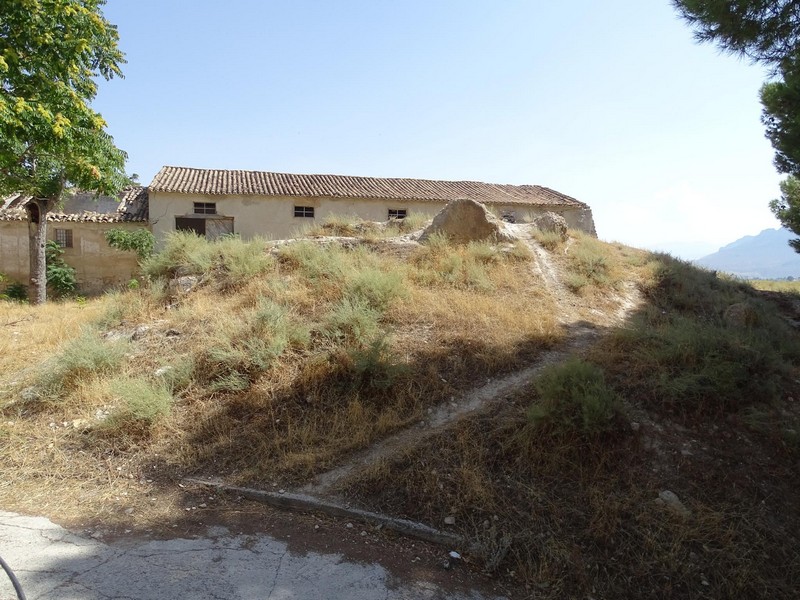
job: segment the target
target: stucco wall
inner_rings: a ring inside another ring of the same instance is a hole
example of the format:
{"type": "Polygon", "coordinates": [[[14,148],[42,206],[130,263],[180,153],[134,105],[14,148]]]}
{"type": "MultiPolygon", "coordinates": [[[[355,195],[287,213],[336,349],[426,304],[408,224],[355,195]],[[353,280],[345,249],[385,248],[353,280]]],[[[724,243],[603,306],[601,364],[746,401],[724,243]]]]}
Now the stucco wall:
{"type": "MultiPolygon", "coordinates": [[[[218,216],[234,218],[234,232],[246,239],[261,235],[273,239],[291,238],[301,232],[304,227],[324,221],[329,215],[355,215],[370,221],[387,221],[389,209],[405,209],[410,214],[423,214],[432,218],[445,206],[446,202],[397,200],[350,199],[319,197],[270,197],[222,195],[194,195],[151,191],[149,198],[151,227],[158,243],[162,241],[167,233],[175,229],[175,217],[192,216],[194,202],[216,203],[218,216]],[[294,206],[307,206],[314,207],[315,218],[294,217],[294,206]]],[[[514,213],[517,222],[529,222],[536,216],[549,210],[563,215],[570,226],[595,234],[590,209],[577,209],[554,206],[532,207],[521,205],[490,205],[490,209],[500,216],[505,212],[514,213]]]]}
{"type": "MultiPolygon", "coordinates": [[[[113,286],[127,283],[138,271],[138,258],[134,252],[124,252],[111,248],[104,239],[104,232],[109,229],[118,228],[130,230],[146,227],[144,223],[52,222],[48,222],[48,239],[55,240],[55,228],[72,230],[73,247],[64,249],[63,260],[75,269],[79,292],[83,294],[97,294],[113,286]]],[[[29,285],[29,248],[28,225],[26,221],[0,221],[0,271],[14,281],[29,285]]]]}

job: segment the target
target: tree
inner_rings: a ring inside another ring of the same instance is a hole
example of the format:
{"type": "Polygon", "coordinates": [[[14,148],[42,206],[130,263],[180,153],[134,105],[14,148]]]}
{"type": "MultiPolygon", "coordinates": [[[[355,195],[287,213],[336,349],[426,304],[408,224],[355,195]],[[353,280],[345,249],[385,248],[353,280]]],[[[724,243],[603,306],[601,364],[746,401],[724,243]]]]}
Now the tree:
{"type": "MultiPolygon", "coordinates": [[[[761,89],[762,121],[766,128],[766,134],[776,153],[774,162],[778,171],[789,176],[780,185],[782,197],[770,203],[770,208],[785,227],[800,235],[800,0],[674,0],[674,4],[683,18],[695,29],[695,38],[703,42],[714,42],[724,50],[769,66],[775,79],[764,84],[761,89]]],[[[789,241],[793,248],[800,253],[800,238],[789,241]]]]}
{"type": "Polygon", "coordinates": [[[90,105],[97,92],[96,78],[122,76],[120,65],[124,63],[124,56],[118,47],[118,31],[103,16],[101,8],[106,0],[1,0],[0,5],[0,193],[22,192],[34,198],[28,205],[29,227],[31,238],[31,282],[36,290],[35,301],[46,301],[45,252],[47,213],[67,189],[74,187],[111,195],[116,194],[127,182],[124,170],[126,154],[115,146],[113,139],[105,130],[106,122],[90,105]]]}
{"type": "Polygon", "coordinates": [[[695,38],[701,42],[714,42],[725,51],[747,57],[754,61],[767,64],[773,67],[780,66],[785,59],[795,57],[800,46],[800,3],[796,0],[672,0],[679,13],[695,31],[695,38]]]}

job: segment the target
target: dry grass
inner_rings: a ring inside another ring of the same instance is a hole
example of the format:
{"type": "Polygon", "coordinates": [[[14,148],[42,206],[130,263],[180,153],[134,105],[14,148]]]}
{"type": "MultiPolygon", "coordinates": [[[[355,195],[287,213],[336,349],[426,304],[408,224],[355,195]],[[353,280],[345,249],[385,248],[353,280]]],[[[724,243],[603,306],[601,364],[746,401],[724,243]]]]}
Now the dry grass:
{"type": "MultiPolygon", "coordinates": [[[[125,504],[118,477],[107,478],[119,466],[138,480],[154,472],[163,485],[173,477],[200,473],[251,484],[298,481],[322,470],[349,453],[419,419],[427,409],[481,378],[515,368],[554,343],[561,336],[550,298],[531,275],[525,252],[482,245],[406,250],[399,259],[390,244],[354,245],[296,243],[268,252],[264,241],[244,243],[231,238],[214,245],[188,236],[175,236],[167,250],[147,263],[150,284],[80,306],[73,304],[35,308],[12,306],[21,315],[34,314],[32,321],[19,324],[40,335],[31,341],[28,358],[54,355],[49,364],[63,364],[66,356],[59,343],[76,339],[82,327],[93,324],[80,346],[86,350],[103,343],[102,331],[123,339],[126,357],[110,376],[93,367],[67,373],[51,396],[40,378],[37,389],[49,402],[18,402],[13,393],[4,397],[3,453],[5,485],[0,485],[3,506],[32,509],[47,491],[82,499],[73,510],[108,517],[105,507],[85,505],[84,491],[99,486],[98,501],[125,504]],[[201,283],[191,292],[171,297],[162,278],[175,274],[197,274],[201,283]],[[38,325],[51,319],[64,329],[45,338],[38,325]]],[[[8,373],[26,367],[25,358],[15,351],[3,354],[8,373]]]]}
{"type": "Polygon", "coordinates": [[[747,282],[755,289],[764,291],[781,292],[796,294],[800,294],[800,280],[791,281],[779,280],[748,280],[747,282]]]}

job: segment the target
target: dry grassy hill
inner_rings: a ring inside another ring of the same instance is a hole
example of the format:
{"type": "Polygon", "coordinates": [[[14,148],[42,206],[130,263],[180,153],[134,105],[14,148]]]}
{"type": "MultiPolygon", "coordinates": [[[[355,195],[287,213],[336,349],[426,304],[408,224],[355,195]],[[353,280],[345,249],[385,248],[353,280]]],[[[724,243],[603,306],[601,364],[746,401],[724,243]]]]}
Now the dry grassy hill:
{"type": "Polygon", "coordinates": [[[517,244],[452,246],[440,237],[420,247],[399,227],[337,221],[311,232],[309,239],[285,243],[228,239],[213,244],[192,236],[174,235],[163,252],[144,262],[142,284],[101,298],[36,307],[4,303],[0,320],[0,506],[66,520],[155,527],[183,508],[177,484],[188,476],[220,478],[228,483],[267,489],[301,489],[464,535],[467,560],[536,598],[586,597],[791,598],[800,585],[800,436],[798,298],[791,294],[763,293],[668,257],[595,240],[572,231],[568,240],[516,226],[517,244]]]}

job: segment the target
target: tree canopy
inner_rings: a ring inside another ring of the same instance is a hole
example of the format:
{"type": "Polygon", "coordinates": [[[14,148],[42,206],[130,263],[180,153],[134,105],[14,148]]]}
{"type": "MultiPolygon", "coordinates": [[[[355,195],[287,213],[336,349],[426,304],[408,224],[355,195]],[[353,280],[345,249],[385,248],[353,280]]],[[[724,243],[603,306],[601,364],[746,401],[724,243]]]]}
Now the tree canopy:
{"type": "Polygon", "coordinates": [[[0,5],[0,193],[21,192],[34,196],[29,206],[29,219],[38,226],[35,233],[31,232],[31,280],[36,290],[35,301],[44,302],[46,298],[45,252],[47,212],[67,187],[74,186],[87,191],[114,194],[127,182],[124,169],[126,154],[116,147],[112,137],[105,131],[106,121],[90,106],[97,93],[96,78],[122,76],[120,65],[124,63],[124,55],[118,47],[118,30],[104,18],[101,9],[106,0],[1,0],[0,5]]]}
{"type": "Polygon", "coordinates": [[[105,130],[106,122],[90,105],[97,92],[96,77],[110,78],[121,75],[120,65],[124,63],[124,56],[118,47],[118,31],[103,16],[101,9],[106,0],[3,0],[0,4],[0,192],[24,192],[40,198],[56,198],[65,186],[71,184],[87,190],[113,194],[126,183],[124,168],[126,154],[116,147],[112,138],[105,130]]]}
{"type": "Polygon", "coordinates": [[[713,42],[726,51],[745,56],[755,61],[769,64],[773,66],[780,66],[786,58],[793,58],[800,47],[800,3],[795,0],[672,0],[680,14],[695,31],[696,40],[703,42],[713,42]]]}
{"type": "MultiPolygon", "coordinates": [[[[774,163],[778,171],[789,176],[781,185],[782,198],[770,202],[770,208],[785,227],[800,235],[800,0],[673,0],[681,16],[695,29],[695,36],[699,41],[715,43],[724,50],[771,67],[773,79],[762,86],[760,93],[762,108],[762,121],[766,128],[766,135],[775,150],[774,163]]],[[[790,241],[793,248],[800,253],[800,239],[790,241]]]]}

